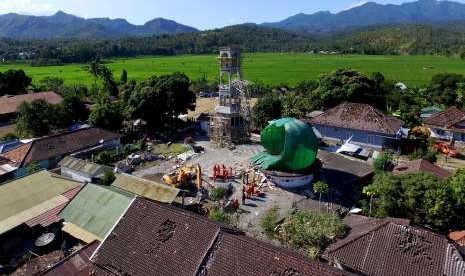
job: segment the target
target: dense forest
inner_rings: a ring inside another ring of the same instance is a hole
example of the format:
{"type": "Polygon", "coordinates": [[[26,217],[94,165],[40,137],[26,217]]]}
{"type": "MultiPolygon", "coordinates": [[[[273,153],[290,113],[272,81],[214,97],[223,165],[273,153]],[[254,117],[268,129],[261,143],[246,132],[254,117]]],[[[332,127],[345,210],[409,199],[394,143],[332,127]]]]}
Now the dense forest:
{"type": "Polygon", "coordinates": [[[460,55],[464,56],[465,46],[465,21],[454,22],[431,25],[409,24],[393,25],[352,29],[323,36],[313,36],[250,24],[232,26],[214,30],[187,34],[167,35],[139,38],[127,38],[116,40],[23,40],[0,39],[0,61],[6,62],[21,60],[26,60],[37,66],[44,65],[88,62],[97,58],[103,59],[115,57],[128,57],[142,55],[163,55],[216,53],[220,45],[240,44],[245,52],[297,52],[371,54],[423,54],[460,55]]]}

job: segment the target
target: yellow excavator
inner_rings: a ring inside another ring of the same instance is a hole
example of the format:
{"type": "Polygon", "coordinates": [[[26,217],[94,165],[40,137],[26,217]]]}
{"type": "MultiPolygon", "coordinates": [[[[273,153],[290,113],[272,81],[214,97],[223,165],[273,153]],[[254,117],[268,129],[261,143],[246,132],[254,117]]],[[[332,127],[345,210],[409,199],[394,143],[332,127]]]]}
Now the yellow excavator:
{"type": "Polygon", "coordinates": [[[192,180],[196,177],[196,182],[197,188],[200,188],[202,184],[202,176],[200,164],[196,166],[185,166],[181,168],[177,171],[169,174],[164,175],[162,179],[164,182],[177,188],[183,187],[187,187],[192,184],[192,180]]]}

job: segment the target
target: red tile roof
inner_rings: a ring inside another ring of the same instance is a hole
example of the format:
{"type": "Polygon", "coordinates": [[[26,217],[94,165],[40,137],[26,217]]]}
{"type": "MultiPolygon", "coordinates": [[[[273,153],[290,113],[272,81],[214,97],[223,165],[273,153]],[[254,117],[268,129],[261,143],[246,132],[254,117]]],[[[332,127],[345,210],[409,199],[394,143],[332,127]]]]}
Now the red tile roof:
{"type": "Polygon", "coordinates": [[[101,145],[101,142],[107,142],[121,137],[122,135],[96,127],[92,127],[77,130],[44,137],[33,141],[32,142],[6,153],[0,156],[7,158],[15,162],[15,165],[20,167],[34,162],[38,162],[52,157],[65,155],[97,146],[101,145]]]}
{"type": "Polygon", "coordinates": [[[403,121],[400,120],[391,116],[386,115],[379,110],[367,104],[345,102],[335,107],[328,110],[322,114],[308,121],[314,125],[323,125],[372,132],[377,133],[395,135],[403,125],[403,121]]]}
{"type": "MultiPolygon", "coordinates": [[[[28,221],[26,223],[29,227],[33,227],[39,225],[46,227],[56,222],[60,221],[59,215],[61,211],[65,208],[68,203],[64,203],[28,221]]],[[[63,192],[63,196],[67,197],[70,200],[74,198],[74,196],[78,194],[79,192],[83,187],[84,186],[80,186],[75,188],[64,193],[63,192]]]]}
{"type": "Polygon", "coordinates": [[[461,110],[456,107],[451,107],[446,110],[436,113],[426,120],[424,123],[425,126],[436,128],[447,130],[452,130],[454,129],[458,131],[465,131],[454,126],[458,123],[465,120],[465,112],[461,110]]]}
{"type": "Polygon", "coordinates": [[[463,246],[465,247],[465,230],[463,231],[458,231],[449,233],[449,237],[450,239],[455,241],[458,245],[463,246]]]}
{"type": "Polygon", "coordinates": [[[277,247],[257,240],[249,237],[233,235],[225,233],[220,235],[214,250],[209,258],[211,260],[201,271],[204,276],[214,275],[246,276],[251,275],[257,276],[284,275],[316,275],[320,276],[347,275],[352,275],[351,273],[339,270],[310,259],[302,255],[290,251],[286,249],[277,247]]]}
{"type": "Polygon", "coordinates": [[[449,177],[453,174],[452,172],[433,164],[426,160],[422,159],[418,159],[397,165],[393,170],[393,174],[402,174],[418,172],[425,172],[430,173],[436,176],[440,179],[449,177]]]}
{"type": "Polygon", "coordinates": [[[344,275],[350,275],[324,264],[313,261],[290,251],[259,242],[253,239],[244,237],[243,233],[228,226],[212,222],[202,217],[184,210],[159,204],[142,198],[137,198],[112,232],[104,242],[93,259],[95,267],[93,275],[204,275],[344,275]],[[300,270],[301,274],[293,273],[300,270]]]}
{"type": "Polygon", "coordinates": [[[58,104],[63,102],[63,98],[59,95],[53,92],[49,91],[50,92],[42,92],[26,94],[14,96],[6,97],[8,96],[0,97],[0,115],[15,113],[17,112],[19,107],[24,101],[29,103],[35,100],[42,99],[46,101],[51,104],[58,104]]]}
{"type": "Polygon", "coordinates": [[[457,249],[444,237],[427,230],[396,223],[390,220],[383,220],[366,218],[355,220],[359,221],[347,237],[332,245],[327,249],[324,255],[329,261],[337,262],[350,269],[368,275],[390,275],[394,276],[401,275],[417,276],[442,275],[465,275],[465,264],[457,249]],[[446,271],[459,271],[463,274],[447,274],[446,271]]]}

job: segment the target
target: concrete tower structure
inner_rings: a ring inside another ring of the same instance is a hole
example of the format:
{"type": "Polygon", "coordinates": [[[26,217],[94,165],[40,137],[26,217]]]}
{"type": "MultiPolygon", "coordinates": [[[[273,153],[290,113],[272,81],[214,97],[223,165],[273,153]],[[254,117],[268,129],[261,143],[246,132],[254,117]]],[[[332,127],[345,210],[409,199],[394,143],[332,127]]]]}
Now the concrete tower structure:
{"type": "Polygon", "coordinates": [[[244,82],[241,78],[241,51],[239,47],[235,46],[225,47],[220,49],[220,56],[218,57],[220,70],[219,97],[219,101],[212,118],[210,132],[211,140],[219,147],[228,147],[235,144],[240,144],[248,142],[250,137],[249,131],[250,111],[250,96],[244,82]]]}

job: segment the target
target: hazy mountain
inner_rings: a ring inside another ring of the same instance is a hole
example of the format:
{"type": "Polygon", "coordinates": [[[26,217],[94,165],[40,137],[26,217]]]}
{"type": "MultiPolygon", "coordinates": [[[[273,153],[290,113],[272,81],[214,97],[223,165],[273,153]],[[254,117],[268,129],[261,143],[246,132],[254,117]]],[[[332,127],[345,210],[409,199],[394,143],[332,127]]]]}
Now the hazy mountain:
{"type": "Polygon", "coordinates": [[[148,36],[164,34],[169,34],[188,33],[197,31],[197,29],[177,23],[173,21],[160,18],[150,21],[143,25],[133,25],[123,19],[111,19],[105,18],[85,19],[59,11],[55,14],[51,16],[30,16],[11,13],[10,14],[0,15],[0,37],[17,38],[38,38],[42,39],[53,38],[73,38],[96,39],[108,39],[119,38],[129,36],[148,36]]]}
{"type": "Polygon", "coordinates": [[[465,19],[465,4],[447,1],[425,0],[420,1],[395,5],[391,4],[385,5],[370,2],[354,8],[334,14],[327,12],[320,12],[313,14],[298,14],[276,23],[266,23],[263,25],[294,31],[302,31],[312,33],[322,33],[342,30],[348,28],[355,27],[379,25],[399,23],[423,23],[444,21],[459,20],[465,19]]]}

